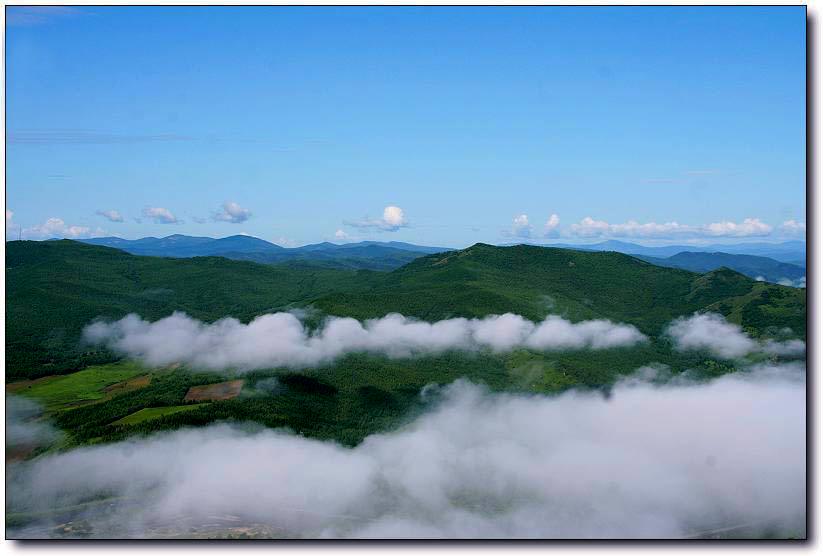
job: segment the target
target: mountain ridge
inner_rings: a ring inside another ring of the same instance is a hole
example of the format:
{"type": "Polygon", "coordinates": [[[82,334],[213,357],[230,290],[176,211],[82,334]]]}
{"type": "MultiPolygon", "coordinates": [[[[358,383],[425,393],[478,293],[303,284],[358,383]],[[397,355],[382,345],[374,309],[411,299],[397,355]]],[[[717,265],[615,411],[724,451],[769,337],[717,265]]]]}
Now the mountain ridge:
{"type": "Polygon", "coordinates": [[[183,258],[202,256],[221,256],[236,260],[249,260],[265,264],[276,264],[291,261],[298,261],[305,264],[315,264],[331,268],[361,268],[375,270],[391,270],[405,264],[420,255],[446,251],[447,248],[424,246],[395,241],[385,242],[369,241],[341,244],[324,242],[297,247],[284,247],[253,236],[237,235],[220,238],[199,237],[175,234],[164,238],[147,237],[134,240],[127,240],[113,236],[109,237],[77,240],[83,243],[120,249],[135,255],[183,258]]]}

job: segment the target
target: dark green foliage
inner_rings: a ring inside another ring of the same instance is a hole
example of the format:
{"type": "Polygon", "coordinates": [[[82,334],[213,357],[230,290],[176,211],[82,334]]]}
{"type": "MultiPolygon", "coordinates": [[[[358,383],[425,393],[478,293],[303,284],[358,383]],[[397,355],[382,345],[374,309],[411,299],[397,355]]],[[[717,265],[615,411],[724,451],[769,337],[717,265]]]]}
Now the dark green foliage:
{"type": "Polygon", "coordinates": [[[382,273],[360,270],[332,270],[297,264],[269,266],[214,257],[175,259],[133,256],[119,250],[67,241],[7,243],[7,379],[29,378],[66,372],[114,359],[111,353],[79,344],[82,327],[97,318],[117,319],[132,311],[152,321],[178,310],[208,322],[231,315],[245,322],[262,313],[310,305],[324,313],[366,319],[394,312],[429,320],[459,316],[475,317],[512,312],[537,321],[554,312],[574,320],[602,318],[633,324],[648,335],[657,335],[670,319],[709,307],[760,333],[764,326],[789,326],[798,334],[805,334],[805,290],[758,283],[726,268],[703,275],[653,265],[624,254],[523,246],[502,248],[479,244],[461,251],[424,256],[393,272],[382,273]],[[765,307],[747,296],[766,291],[771,295],[765,307]],[[744,311],[741,305],[756,302],[744,311]]]}
{"type": "Polygon", "coordinates": [[[247,321],[257,315],[306,303],[326,291],[367,287],[373,275],[366,271],[348,271],[311,268],[280,268],[213,257],[178,259],[133,256],[119,250],[63,240],[42,242],[24,241],[7,242],[6,261],[6,341],[7,379],[28,378],[73,371],[89,364],[113,361],[113,356],[105,351],[79,345],[82,327],[98,318],[118,319],[133,311],[148,319],[154,320],[167,316],[174,311],[183,311],[198,319],[212,321],[228,316],[247,321]]]}
{"type": "Polygon", "coordinates": [[[383,276],[367,291],[327,294],[313,303],[325,313],[363,318],[379,317],[391,311],[432,321],[455,316],[480,317],[496,313],[513,312],[534,320],[542,319],[551,312],[574,320],[606,318],[635,325],[646,334],[657,335],[668,322],[677,317],[701,310],[726,298],[745,295],[758,286],[783,291],[797,303],[793,314],[774,313],[772,322],[785,320],[796,324],[795,314],[805,314],[805,293],[800,290],[758,283],[734,271],[721,269],[702,276],[678,269],[658,267],[627,255],[611,252],[588,252],[520,245],[506,248],[478,244],[466,250],[422,257],[402,268],[383,276]]]}

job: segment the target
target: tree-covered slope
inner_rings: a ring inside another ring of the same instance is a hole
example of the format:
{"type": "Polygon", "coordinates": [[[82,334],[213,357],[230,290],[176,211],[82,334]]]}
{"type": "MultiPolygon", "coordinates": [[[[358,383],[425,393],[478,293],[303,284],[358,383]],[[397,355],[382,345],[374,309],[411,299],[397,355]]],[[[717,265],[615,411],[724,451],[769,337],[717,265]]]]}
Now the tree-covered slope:
{"type": "Polygon", "coordinates": [[[119,318],[133,311],[153,321],[178,309],[199,319],[211,321],[227,316],[248,320],[259,314],[309,302],[324,292],[366,287],[373,277],[371,272],[271,266],[216,257],[177,259],[137,256],[115,249],[62,240],[41,242],[19,241],[6,243],[6,356],[8,377],[37,376],[79,368],[86,360],[95,361],[106,355],[84,351],[77,345],[82,327],[96,318],[119,318]]]}
{"type": "MultiPolygon", "coordinates": [[[[383,277],[368,291],[331,293],[316,300],[315,306],[327,313],[367,318],[379,316],[392,311],[431,320],[453,316],[480,317],[491,313],[514,312],[532,319],[540,319],[553,312],[574,320],[603,317],[635,325],[647,334],[656,335],[667,322],[676,317],[696,311],[732,298],[740,299],[754,291],[780,292],[781,305],[773,313],[773,326],[792,326],[797,333],[805,333],[805,293],[801,290],[759,283],[731,270],[723,269],[704,275],[683,270],[661,267],[615,252],[590,252],[523,245],[504,247],[477,244],[465,250],[423,257],[383,277]]],[[[742,312],[728,309],[727,313],[744,325],[752,325],[742,318],[742,312]]]]}
{"type": "Polygon", "coordinates": [[[120,250],[65,241],[7,243],[6,273],[7,283],[7,378],[21,378],[64,372],[110,357],[107,353],[86,351],[79,344],[81,328],[96,318],[119,318],[132,311],[154,321],[178,309],[206,322],[229,316],[246,321],[262,313],[309,305],[326,314],[367,318],[398,312],[430,321],[455,316],[475,317],[512,312],[537,321],[552,312],[574,320],[602,317],[635,325],[648,335],[656,336],[672,318],[707,308],[721,312],[756,334],[768,327],[790,327],[798,334],[805,334],[805,290],[760,283],[725,268],[702,276],[685,270],[656,266],[627,255],[611,252],[589,252],[528,246],[500,247],[478,244],[464,250],[421,257],[396,271],[386,273],[318,268],[313,265],[288,264],[272,266],[215,257],[178,259],[132,256],[120,250]]]}

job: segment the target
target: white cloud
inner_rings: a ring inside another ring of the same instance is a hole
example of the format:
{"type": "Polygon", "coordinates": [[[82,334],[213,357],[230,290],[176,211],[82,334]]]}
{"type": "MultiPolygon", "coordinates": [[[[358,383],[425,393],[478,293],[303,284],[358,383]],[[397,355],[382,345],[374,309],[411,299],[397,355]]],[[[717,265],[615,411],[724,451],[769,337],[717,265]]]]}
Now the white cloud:
{"type": "MultiPolygon", "coordinates": [[[[806,536],[806,390],[802,365],[758,368],[700,384],[652,386],[642,382],[616,385],[609,399],[593,393],[570,392],[556,397],[492,394],[464,380],[444,388],[426,388],[432,408],[399,431],[372,435],[354,449],[274,430],[221,424],[53,453],[8,468],[7,511],[35,513],[78,504],[97,497],[114,500],[102,511],[83,514],[95,537],[145,537],[172,532],[183,536],[245,528],[281,538],[401,537],[410,538],[681,538],[747,524],[731,533],[806,536]]],[[[56,524],[45,518],[26,529],[10,529],[10,536],[42,536],[56,524]]]]}
{"type": "Polygon", "coordinates": [[[670,324],[665,333],[673,339],[675,349],[682,351],[706,351],[718,357],[726,359],[738,359],[753,353],[766,353],[774,355],[799,356],[805,354],[805,342],[798,340],[792,340],[781,342],[772,339],[761,342],[756,341],[747,335],[739,325],[727,321],[723,316],[713,313],[700,313],[677,319],[670,324]]]}
{"type": "Polygon", "coordinates": [[[120,212],[112,209],[113,210],[100,210],[96,211],[96,214],[104,217],[110,221],[119,223],[124,221],[124,219],[120,212]]]}
{"type": "MultiPolygon", "coordinates": [[[[513,218],[511,228],[501,232],[504,237],[509,237],[527,239],[534,237],[534,227],[530,222],[528,215],[526,213],[517,215],[513,218]]],[[[547,220],[544,226],[543,233],[543,237],[551,237],[556,234],[559,223],[559,216],[553,213],[547,220]]]]}
{"type": "Polygon", "coordinates": [[[755,218],[747,218],[741,223],[726,221],[700,226],[681,224],[675,221],[663,223],[650,222],[642,223],[633,220],[623,223],[612,224],[606,221],[596,220],[590,217],[585,217],[580,222],[571,225],[568,231],[569,235],[584,238],[607,237],[664,238],[689,237],[745,237],[769,235],[772,231],[772,227],[755,218]]]}
{"type": "Polygon", "coordinates": [[[793,287],[798,288],[806,288],[806,277],[804,276],[798,279],[784,278],[778,279],[777,284],[785,286],[793,287]]]}
{"type": "Polygon", "coordinates": [[[205,369],[262,369],[276,367],[308,367],[324,363],[351,352],[372,352],[398,358],[437,353],[452,349],[473,350],[485,348],[503,352],[523,345],[537,350],[600,349],[634,345],[647,339],[633,326],[601,320],[572,323],[556,316],[551,316],[536,324],[514,314],[494,315],[481,319],[454,318],[431,323],[410,319],[398,314],[361,322],[351,318],[329,317],[317,331],[309,332],[297,316],[291,313],[264,314],[245,324],[233,318],[225,318],[208,325],[177,311],[170,316],[151,323],[131,314],[116,322],[97,322],[85,327],[84,337],[89,343],[102,344],[119,353],[140,359],[150,366],[162,366],[178,362],[205,369]]]}
{"type": "Polygon", "coordinates": [[[765,353],[773,355],[793,357],[801,357],[805,356],[806,350],[806,344],[801,340],[796,339],[784,341],[778,341],[771,339],[764,341],[762,348],[765,353]]]}
{"type": "Polygon", "coordinates": [[[532,227],[529,223],[528,215],[524,214],[521,214],[514,217],[512,227],[512,234],[516,237],[529,238],[532,234],[532,227]]]}
{"type": "Polygon", "coordinates": [[[161,207],[148,207],[143,210],[143,216],[150,218],[157,224],[176,224],[182,222],[172,213],[168,209],[161,207]]]}
{"type": "Polygon", "coordinates": [[[24,451],[35,447],[46,446],[58,438],[61,434],[41,418],[42,408],[34,400],[14,395],[6,395],[6,431],[5,440],[7,448],[11,448],[13,452],[16,448],[24,451]]]}
{"type": "Polygon", "coordinates": [[[557,214],[552,214],[547,221],[544,226],[544,235],[549,236],[554,234],[559,225],[560,220],[557,214]]]}
{"type": "Polygon", "coordinates": [[[349,238],[349,236],[346,232],[341,229],[336,230],[336,231],[334,235],[335,239],[340,240],[345,240],[349,238]]]}
{"type": "Polygon", "coordinates": [[[616,224],[595,220],[590,217],[586,217],[579,222],[570,226],[571,234],[583,238],[612,236],[617,237],[647,237],[676,236],[695,232],[693,227],[680,224],[676,222],[660,223],[651,222],[641,223],[631,220],[625,223],[616,224]]]}
{"type": "Polygon", "coordinates": [[[350,221],[344,222],[346,225],[358,228],[370,228],[379,230],[392,232],[404,227],[408,227],[409,223],[403,210],[397,206],[392,205],[384,207],[382,219],[371,219],[367,218],[360,221],[350,221]]]}
{"type": "Polygon", "coordinates": [[[252,214],[250,210],[242,207],[238,204],[234,202],[225,202],[222,206],[213,216],[213,220],[234,223],[242,223],[248,220],[252,214]]]}
{"type": "Polygon", "coordinates": [[[28,228],[23,229],[22,233],[23,237],[37,239],[62,238],[75,239],[105,236],[105,232],[100,227],[93,229],[87,226],[67,225],[61,218],[49,218],[43,224],[28,228]]]}
{"type": "Polygon", "coordinates": [[[281,236],[274,239],[273,243],[280,246],[290,248],[296,247],[298,242],[296,240],[283,236],[281,236]]]}
{"type": "Polygon", "coordinates": [[[7,240],[17,237],[15,233],[19,231],[19,227],[15,224],[13,220],[14,212],[6,208],[5,215],[5,228],[6,236],[7,240]]]}
{"type": "Polygon", "coordinates": [[[781,227],[781,231],[791,235],[805,235],[806,231],[806,226],[805,222],[799,222],[795,220],[791,219],[786,221],[782,223],[781,227]]]}
{"type": "Polygon", "coordinates": [[[740,237],[761,236],[769,235],[772,231],[772,227],[755,218],[747,218],[740,224],[728,221],[709,224],[706,228],[706,234],[714,236],[740,237]]]}

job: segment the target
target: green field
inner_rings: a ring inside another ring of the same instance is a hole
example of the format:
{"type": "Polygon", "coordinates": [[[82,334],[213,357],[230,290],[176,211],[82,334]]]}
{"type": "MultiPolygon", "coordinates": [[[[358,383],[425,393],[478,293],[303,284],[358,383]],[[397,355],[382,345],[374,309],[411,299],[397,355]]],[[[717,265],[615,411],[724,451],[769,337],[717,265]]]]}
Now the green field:
{"type": "Polygon", "coordinates": [[[170,415],[186,411],[197,409],[208,406],[210,403],[193,404],[178,406],[144,408],[128,416],[115,421],[112,425],[132,425],[170,415]]]}
{"type": "Polygon", "coordinates": [[[84,370],[63,376],[48,377],[42,380],[31,383],[10,384],[8,390],[13,393],[32,398],[40,402],[48,410],[63,409],[84,403],[105,399],[108,395],[106,388],[146,373],[146,369],[138,364],[130,362],[122,362],[113,364],[94,366],[84,370]]]}

